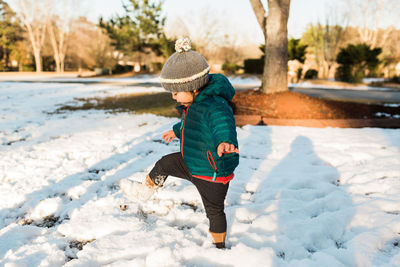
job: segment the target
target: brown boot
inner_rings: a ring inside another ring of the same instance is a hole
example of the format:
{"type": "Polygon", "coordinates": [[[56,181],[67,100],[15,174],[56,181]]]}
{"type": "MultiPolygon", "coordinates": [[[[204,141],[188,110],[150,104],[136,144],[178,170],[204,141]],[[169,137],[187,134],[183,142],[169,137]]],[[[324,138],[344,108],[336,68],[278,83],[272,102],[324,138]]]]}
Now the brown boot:
{"type": "Polygon", "coordinates": [[[211,235],[214,241],[214,245],[219,249],[225,248],[225,246],[226,232],[220,233],[216,233],[210,232],[211,235]]]}
{"type": "Polygon", "coordinates": [[[130,200],[135,201],[139,200],[140,201],[145,201],[151,198],[151,197],[159,187],[151,180],[151,178],[147,175],[145,180],[141,183],[129,180],[130,179],[122,179],[120,182],[120,187],[125,196],[129,198],[130,200]]]}
{"type": "Polygon", "coordinates": [[[147,175],[144,183],[145,185],[151,188],[158,189],[159,185],[158,187],[152,180],[149,175],[147,175]]]}

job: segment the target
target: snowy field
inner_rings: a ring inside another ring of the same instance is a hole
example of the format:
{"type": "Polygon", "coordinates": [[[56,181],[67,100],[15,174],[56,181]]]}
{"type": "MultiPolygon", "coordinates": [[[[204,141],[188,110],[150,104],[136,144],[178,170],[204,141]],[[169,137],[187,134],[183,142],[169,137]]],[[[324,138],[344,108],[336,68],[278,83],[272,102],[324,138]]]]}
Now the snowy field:
{"type": "Polygon", "coordinates": [[[130,92],[160,91],[160,88],[140,88],[106,85],[19,83],[3,83],[0,89],[0,266],[319,266],[400,266],[400,130],[371,128],[355,129],[249,126],[237,128],[240,146],[240,163],[230,187],[226,201],[228,227],[227,250],[218,250],[213,247],[208,231],[208,221],[199,195],[189,182],[173,177],[147,203],[132,203],[124,198],[118,187],[119,180],[125,178],[141,181],[162,155],[180,150],[178,142],[167,144],[161,141],[161,133],[169,129],[178,119],[125,113],[111,114],[101,111],[79,111],[51,115],[61,104],[74,104],[74,97],[106,96],[130,92]],[[119,204],[129,204],[129,209],[122,211],[119,204]]]}

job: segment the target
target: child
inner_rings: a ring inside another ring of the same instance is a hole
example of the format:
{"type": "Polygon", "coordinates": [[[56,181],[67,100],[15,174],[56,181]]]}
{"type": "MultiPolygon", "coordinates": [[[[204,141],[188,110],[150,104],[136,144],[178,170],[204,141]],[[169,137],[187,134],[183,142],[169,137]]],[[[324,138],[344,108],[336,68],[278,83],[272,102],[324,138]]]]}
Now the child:
{"type": "Polygon", "coordinates": [[[185,38],[177,41],[175,45],[176,52],[167,60],[162,70],[161,77],[162,86],[172,93],[172,97],[182,105],[177,108],[183,111],[182,120],[173,126],[173,130],[163,133],[162,137],[164,141],[169,142],[175,138],[180,138],[180,152],[170,154],[161,158],[147,176],[144,184],[133,183],[128,180],[121,180],[121,189],[128,195],[134,195],[143,200],[148,199],[156,189],[162,186],[166,179],[170,175],[188,180],[194,184],[200,194],[210,225],[209,230],[217,248],[225,248],[225,242],[227,225],[224,210],[224,202],[230,182],[234,176],[234,170],[239,163],[237,135],[233,113],[228,103],[234,95],[235,91],[226,77],[221,74],[209,74],[210,67],[202,55],[190,49],[190,41],[185,38]]]}

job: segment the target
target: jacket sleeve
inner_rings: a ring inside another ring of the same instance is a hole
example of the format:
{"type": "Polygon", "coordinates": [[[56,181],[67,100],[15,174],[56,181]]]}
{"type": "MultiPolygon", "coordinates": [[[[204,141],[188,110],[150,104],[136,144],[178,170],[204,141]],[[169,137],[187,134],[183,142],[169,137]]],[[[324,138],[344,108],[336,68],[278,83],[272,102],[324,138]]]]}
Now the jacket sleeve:
{"type": "Polygon", "coordinates": [[[180,139],[181,137],[181,121],[179,122],[174,125],[173,126],[173,130],[176,136],[176,137],[180,139]]]}
{"type": "Polygon", "coordinates": [[[236,128],[235,120],[233,114],[232,110],[226,102],[213,106],[213,108],[209,110],[209,114],[208,117],[210,130],[211,130],[216,149],[220,143],[224,142],[232,144],[238,147],[236,128]]]}

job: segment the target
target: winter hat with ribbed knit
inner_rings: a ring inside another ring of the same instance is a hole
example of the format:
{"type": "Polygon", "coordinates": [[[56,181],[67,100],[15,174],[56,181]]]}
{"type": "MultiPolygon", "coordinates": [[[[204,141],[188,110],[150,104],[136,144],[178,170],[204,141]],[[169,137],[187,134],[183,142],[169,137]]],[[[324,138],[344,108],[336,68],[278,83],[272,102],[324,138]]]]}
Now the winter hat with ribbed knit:
{"type": "Polygon", "coordinates": [[[187,37],[176,40],[175,47],[176,52],[169,57],[162,69],[160,80],[163,87],[170,92],[177,92],[192,91],[201,88],[208,83],[208,75],[210,68],[205,58],[197,52],[191,50],[190,40],[187,37]]]}

